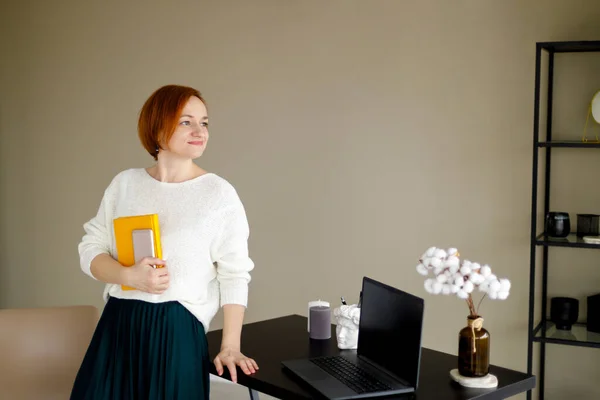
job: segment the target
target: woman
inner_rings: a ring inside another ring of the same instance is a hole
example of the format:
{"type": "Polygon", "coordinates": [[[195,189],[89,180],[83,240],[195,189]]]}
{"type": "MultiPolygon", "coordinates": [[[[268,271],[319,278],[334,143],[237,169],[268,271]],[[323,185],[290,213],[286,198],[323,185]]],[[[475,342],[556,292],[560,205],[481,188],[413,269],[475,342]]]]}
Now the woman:
{"type": "Polygon", "coordinates": [[[219,375],[228,367],[233,381],[237,381],[236,364],[246,374],[254,373],[258,368],[257,363],[240,352],[240,339],[251,271],[255,267],[248,255],[249,228],[244,208],[234,188],[224,179],[197,166],[193,161],[204,153],[209,136],[207,109],[200,93],[193,88],[171,85],[159,89],[146,100],[139,117],[138,130],[141,143],[156,162],[152,167],[129,169],[118,174],[106,189],[96,216],[84,224],[85,233],[79,246],[81,269],[92,278],[106,283],[104,291],[105,307],[74,383],[71,398],[79,400],[119,399],[209,399],[209,364],[206,335],[209,325],[221,304],[224,314],[224,326],[220,352],[213,361],[219,375]],[[112,224],[116,217],[154,213],[159,214],[163,259],[146,258],[126,269],[116,260],[112,224]],[[123,290],[121,285],[130,287],[136,290],[123,290]]]}

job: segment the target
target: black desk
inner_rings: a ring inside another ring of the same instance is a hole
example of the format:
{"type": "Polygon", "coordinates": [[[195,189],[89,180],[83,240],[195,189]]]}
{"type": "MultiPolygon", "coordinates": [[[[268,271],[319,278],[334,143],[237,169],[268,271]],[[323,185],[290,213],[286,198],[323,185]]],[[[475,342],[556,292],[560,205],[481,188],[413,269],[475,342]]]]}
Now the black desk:
{"type": "MultiPolygon", "coordinates": [[[[242,333],[242,350],[246,355],[255,359],[260,367],[258,372],[250,376],[246,375],[238,368],[238,383],[249,388],[251,396],[258,397],[254,390],[281,399],[305,399],[318,398],[313,391],[282,368],[281,360],[324,355],[340,354],[335,337],[335,326],[332,325],[332,339],[324,341],[309,340],[306,317],[292,315],[244,325],[242,333]]],[[[500,400],[535,388],[535,376],[496,366],[491,366],[491,372],[498,377],[499,385],[496,389],[472,389],[464,388],[452,381],[448,374],[451,369],[456,368],[457,360],[456,356],[424,348],[423,347],[419,387],[414,398],[418,400],[442,400],[446,399],[459,400],[467,399],[488,400],[500,400]]],[[[209,353],[212,360],[218,354],[222,331],[208,332],[209,353]]],[[[406,399],[411,397],[393,396],[384,399],[406,399]]],[[[211,373],[216,374],[215,365],[211,363],[211,373]]],[[[226,368],[222,377],[230,379],[226,368]]]]}

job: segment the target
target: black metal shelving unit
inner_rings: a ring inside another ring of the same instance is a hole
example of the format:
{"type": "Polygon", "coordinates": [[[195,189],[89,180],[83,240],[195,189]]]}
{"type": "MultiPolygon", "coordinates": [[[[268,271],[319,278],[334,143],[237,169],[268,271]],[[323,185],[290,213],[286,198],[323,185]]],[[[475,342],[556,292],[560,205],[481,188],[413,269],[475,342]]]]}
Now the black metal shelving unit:
{"type": "MultiPolygon", "coordinates": [[[[556,344],[600,348],[600,334],[588,332],[584,324],[576,324],[570,332],[557,331],[546,315],[547,305],[548,251],[549,247],[568,247],[573,248],[600,249],[600,245],[587,243],[573,234],[563,239],[549,238],[544,232],[537,232],[538,196],[538,182],[540,175],[538,170],[539,156],[540,151],[545,151],[544,192],[544,217],[550,210],[550,178],[552,149],[559,151],[564,148],[579,149],[600,149],[600,142],[592,141],[578,141],[552,140],[552,117],[554,66],[554,54],[559,53],[592,52],[600,52],[600,41],[570,41],[568,42],[540,42],[536,44],[535,86],[534,107],[533,148],[531,228],[529,309],[528,338],[528,373],[533,373],[533,349],[534,343],[539,343],[540,349],[540,370],[538,376],[539,399],[544,400],[545,352],[546,344],[556,344]],[[548,57],[546,135],[545,141],[540,141],[540,116],[541,78],[542,58],[545,53],[548,57]],[[542,252],[542,292],[541,301],[542,319],[536,323],[535,316],[536,254],[540,248],[542,252]]],[[[527,393],[527,399],[531,400],[532,390],[527,393]]]]}

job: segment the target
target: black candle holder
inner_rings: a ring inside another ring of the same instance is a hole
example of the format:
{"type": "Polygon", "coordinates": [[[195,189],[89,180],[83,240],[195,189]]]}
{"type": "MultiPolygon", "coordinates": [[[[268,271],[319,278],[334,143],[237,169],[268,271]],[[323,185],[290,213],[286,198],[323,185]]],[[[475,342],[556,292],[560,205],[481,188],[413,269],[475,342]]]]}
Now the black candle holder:
{"type": "Polygon", "coordinates": [[[599,234],[600,220],[600,215],[594,214],[577,214],[577,237],[592,236],[596,236],[599,234]]]}

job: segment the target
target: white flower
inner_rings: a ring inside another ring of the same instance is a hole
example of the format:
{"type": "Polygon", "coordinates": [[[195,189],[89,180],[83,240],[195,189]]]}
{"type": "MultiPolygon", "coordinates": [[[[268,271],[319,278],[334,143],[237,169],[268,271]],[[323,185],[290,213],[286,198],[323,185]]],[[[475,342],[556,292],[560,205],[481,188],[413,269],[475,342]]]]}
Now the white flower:
{"type": "Polygon", "coordinates": [[[502,291],[498,293],[498,299],[503,300],[507,299],[509,295],[509,292],[507,291],[502,291]]]}
{"type": "Polygon", "coordinates": [[[479,286],[479,290],[482,292],[487,292],[489,289],[489,282],[487,281],[483,281],[479,286]]]}
{"type": "Polygon", "coordinates": [[[468,293],[471,293],[473,291],[474,287],[473,283],[470,281],[466,281],[463,286],[463,290],[468,293]]]}
{"type": "Polygon", "coordinates": [[[441,259],[447,257],[447,252],[442,249],[436,249],[434,252],[434,257],[441,259]]]}
{"type": "Polygon", "coordinates": [[[459,260],[459,251],[455,248],[443,249],[435,247],[429,247],[422,255],[416,268],[419,275],[428,276],[430,271],[434,274],[432,278],[427,277],[424,283],[425,290],[431,294],[454,294],[461,299],[469,299],[476,290],[483,293],[493,300],[497,299],[504,300],[510,295],[511,283],[507,278],[499,279],[492,271],[491,267],[487,264],[482,264],[468,260],[459,260]]]}
{"type": "Polygon", "coordinates": [[[452,286],[448,284],[444,284],[442,288],[442,294],[447,295],[448,295],[452,292],[451,291],[452,286]]]}
{"type": "Polygon", "coordinates": [[[511,284],[509,280],[505,278],[498,280],[494,274],[491,274],[479,287],[481,291],[486,293],[490,299],[495,300],[497,299],[502,300],[506,300],[510,294],[510,290],[511,284]]]}
{"type": "Polygon", "coordinates": [[[456,274],[457,273],[459,269],[459,265],[457,264],[453,264],[449,266],[448,269],[452,274],[456,274]]]}
{"type": "Polygon", "coordinates": [[[460,269],[460,273],[464,276],[466,276],[470,274],[471,272],[471,268],[463,265],[460,269]]]}
{"type": "Polygon", "coordinates": [[[484,275],[478,274],[476,275],[477,283],[476,281],[477,285],[483,284],[481,283],[485,282],[485,277],[482,276],[484,275]]]}
{"type": "Polygon", "coordinates": [[[446,268],[455,268],[459,267],[460,263],[460,260],[455,256],[451,256],[447,258],[444,264],[446,268]]]}
{"type": "Polygon", "coordinates": [[[430,279],[432,278],[425,280],[424,285],[425,289],[428,293],[433,294],[433,287],[434,279],[430,279]]]}
{"type": "Polygon", "coordinates": [[[491,268],[487,265],[485,265],[481,267],[479,272],[482,276],[487,278],[490,274],[491,276],[491,268]]]}
{"type": "Polygon", "coordinates": [[[501,288],[501,285],[499,281],[497,280],[493,280],[490,284],[490,290],[494,292],[499,292],[501,288]]]}

